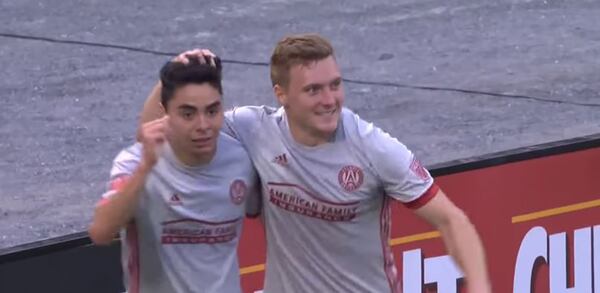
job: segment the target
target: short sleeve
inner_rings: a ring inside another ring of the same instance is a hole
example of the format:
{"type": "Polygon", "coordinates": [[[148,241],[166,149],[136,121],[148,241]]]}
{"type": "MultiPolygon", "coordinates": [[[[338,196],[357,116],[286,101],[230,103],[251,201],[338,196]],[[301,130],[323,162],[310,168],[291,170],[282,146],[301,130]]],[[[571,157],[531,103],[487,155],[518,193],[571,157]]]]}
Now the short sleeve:
{"type": "Polygon", "coordinates": [[[102,195],[102,199],[105,200],[117,193],[125,184],[139,164],[141,157],[141,151],[142,149],[141,144],[137,143],[120,152],[113,161],[113,165],[110,172],[110,178],[106,188],[106,192],[102,195]]]}
{"type": "Polygon", "coordinates": [[[398,200],[410,208],[418,208],[424,205],[432,199],[437,193],[439,189],[428,171],[422,165],[413,153],[401,142],[376,126],[361,119],[358,115],[354,114],[353,122],[356,127],[364,149],[373,169],[377,175],[381,185],[385,191],[386,195],[398,200]]]}

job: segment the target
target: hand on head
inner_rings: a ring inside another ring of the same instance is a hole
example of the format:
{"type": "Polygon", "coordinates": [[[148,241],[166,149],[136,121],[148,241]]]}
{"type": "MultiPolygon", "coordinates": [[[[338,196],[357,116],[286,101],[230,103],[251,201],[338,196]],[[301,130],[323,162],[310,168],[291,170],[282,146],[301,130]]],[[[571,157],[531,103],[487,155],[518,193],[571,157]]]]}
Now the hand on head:
{"type": "Polygon", "coordinates": [[[209,63],[213,66],[216,66],[216,58],[218,58],[214,53],[207,49],[192,49],[194,50],[189,50],[182,53],[178,55],[171,60],[174,62],[180,62],[184,64],[188,64],[191,58],[197,58],[201,64],[209,63]]]}

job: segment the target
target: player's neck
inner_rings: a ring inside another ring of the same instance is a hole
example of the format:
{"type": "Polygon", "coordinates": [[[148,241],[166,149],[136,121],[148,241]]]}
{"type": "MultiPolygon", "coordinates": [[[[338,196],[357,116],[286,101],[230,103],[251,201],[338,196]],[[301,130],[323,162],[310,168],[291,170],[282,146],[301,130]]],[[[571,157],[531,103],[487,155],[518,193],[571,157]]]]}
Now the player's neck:
{"type": "Polygon", "coordinates": [[[328,143],[332,141],[335,134],[335,132],[331,133],[318,133],[302,127],[288,120],[288,126],[293,140],[302,145],[310,147],[314,147],[328,143]]]}
{"type": "Polygon", "coordinates": [[[207,164],[211,162],[214,157],[216,153],[216,148],[210,153],[203,155],[190,154],[190,153],[178,149],[176,146],[172,146],[173,153],[176,159],[183,165],[187,167],[199,167],[207,164]]]}

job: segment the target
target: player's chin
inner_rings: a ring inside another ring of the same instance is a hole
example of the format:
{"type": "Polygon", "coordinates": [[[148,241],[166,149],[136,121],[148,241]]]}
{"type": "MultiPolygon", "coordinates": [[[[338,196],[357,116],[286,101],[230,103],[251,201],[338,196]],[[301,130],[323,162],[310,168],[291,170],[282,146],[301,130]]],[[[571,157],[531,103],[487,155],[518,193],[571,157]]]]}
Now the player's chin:
{"type": "Polygon", "coordinates": [[[315,127],[319,132],[327,134],[331,134],[334,133],[337,128],[338,124],[338,120],[336,119],[337,120],[327,121],[321,121],[317,123],[316,123],[315,127]]]}
{"type": "Polygon", "coordinates": [[[191,151],[194,155],[199,156],[203,156],[210,155],[214,153],[215,147],[211,147],[207,146],[200,147],[196,146],[191,151]]]}
{"type": "Polygon", "coordinates": [[[195,154],[196,155],[204,155],[213,153],[216,147],[216,142],[211,140],[211,141],[204,143],[194,143],[190,146],[191,152],[195,154]]]}

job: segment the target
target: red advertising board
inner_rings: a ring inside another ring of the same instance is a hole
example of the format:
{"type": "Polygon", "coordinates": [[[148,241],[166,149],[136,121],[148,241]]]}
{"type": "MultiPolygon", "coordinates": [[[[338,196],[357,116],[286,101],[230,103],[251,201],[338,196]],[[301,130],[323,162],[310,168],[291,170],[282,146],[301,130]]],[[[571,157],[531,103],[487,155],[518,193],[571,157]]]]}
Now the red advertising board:
{"type": "MultiPolygon", "coordinates": [[[[556,292],[600,292],[600,147],[487,167],[436,177],[437,182],[453,201],[465,211],[478,229],[485,246],[490,273],[495,292],[539,293],[556,292]]],[[[460,279],[461,273],[456,270],[446,255],[439,234],[398,203],[393,208],[392,245],[400,277],[404,284],[404,293],[431,292],[465,292],[460,279]]],[[[264,273],[264,233],[259,222],[253,220],[246,222],[240,250],[242,285],[245,292],[254,292],[261,290],[264,273]]]]}

